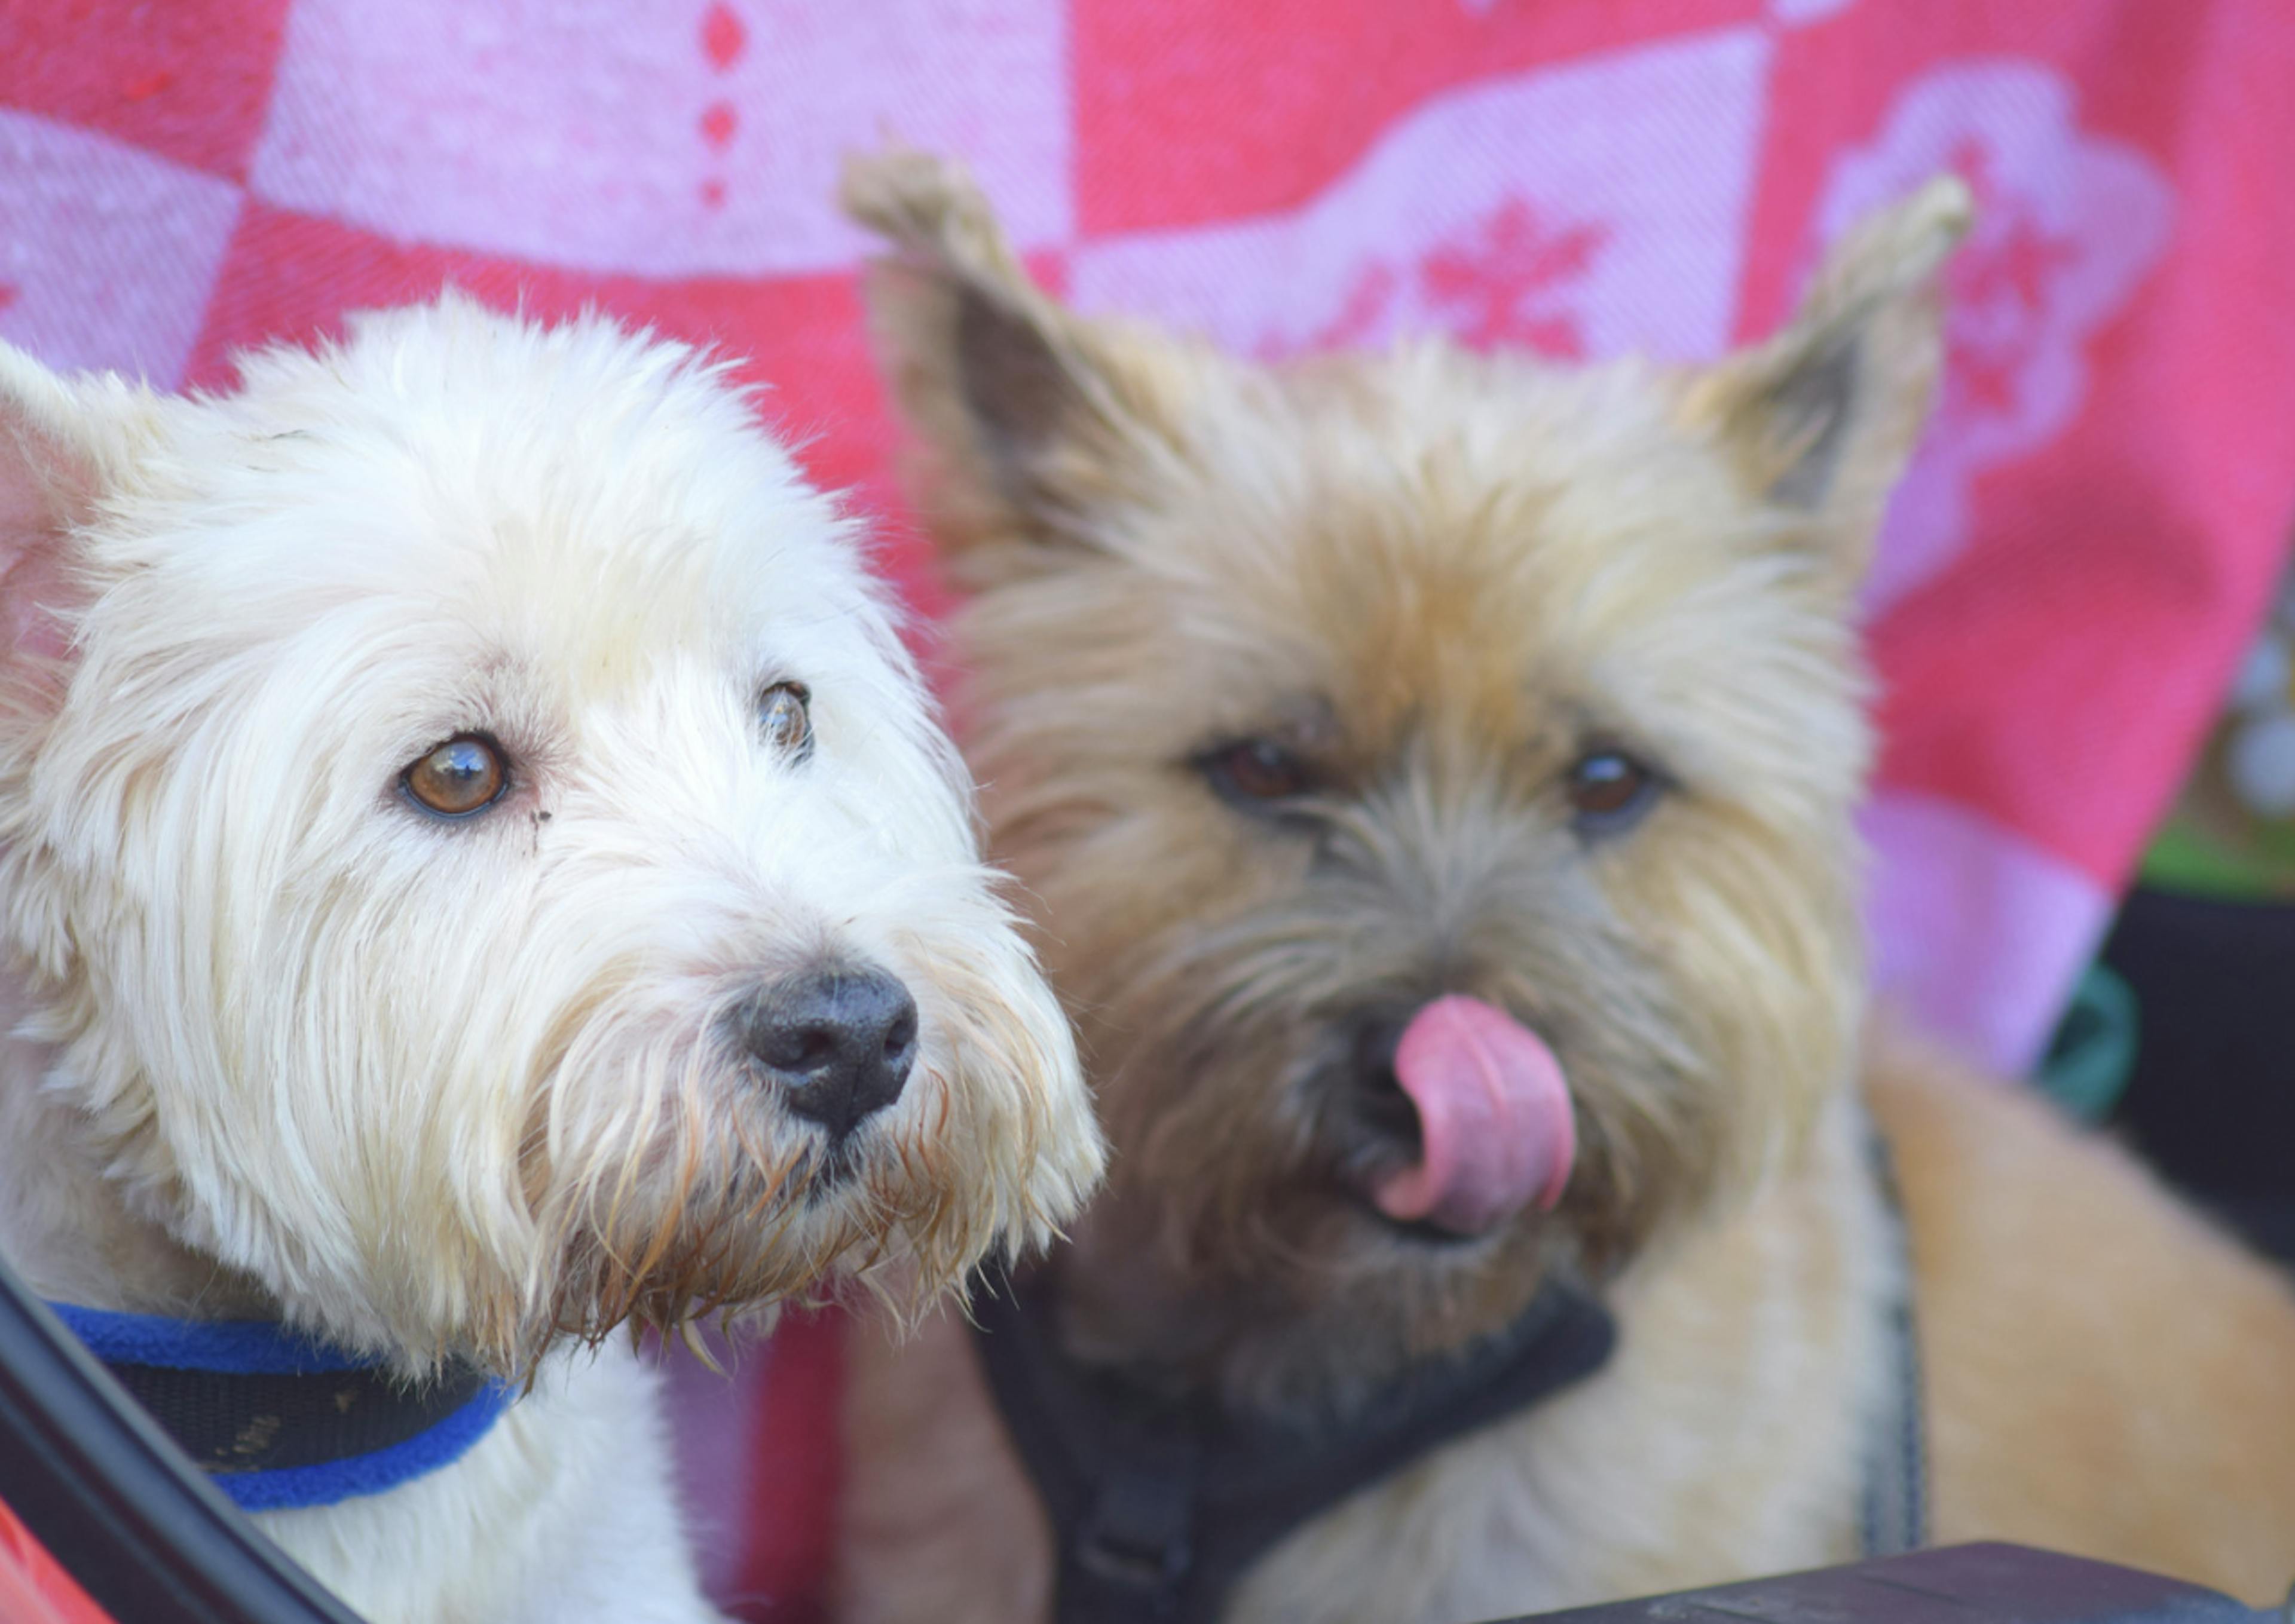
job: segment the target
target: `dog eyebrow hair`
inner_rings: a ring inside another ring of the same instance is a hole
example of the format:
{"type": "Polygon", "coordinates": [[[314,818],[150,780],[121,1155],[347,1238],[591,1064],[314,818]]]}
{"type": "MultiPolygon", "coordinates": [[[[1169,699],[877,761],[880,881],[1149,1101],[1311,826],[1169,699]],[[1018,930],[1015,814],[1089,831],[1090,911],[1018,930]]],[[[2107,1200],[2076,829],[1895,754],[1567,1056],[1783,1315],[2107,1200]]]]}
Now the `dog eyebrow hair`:
{"type": "Polygon", "coordinates": [[[1268,714],[1269,730],[1306,749],[1328,749],[1344,741],[1345,730],[1338,708],[1327,696],[1318,691],[1294,695],[1278,704],[1268,714]]]}
{"type": "Polygon", "coordinates": [[[1180,755],[1180,763],[1193,769],[1206,756],[1253,739],[1264,739],[1279,744],[1325,767],[1335,765],[1345,751],[1348,738],[1335,708],[1319,698],[1301,706],[1279,706],[1261,713],[1256,721],[1202,735],[1180,755]]]}

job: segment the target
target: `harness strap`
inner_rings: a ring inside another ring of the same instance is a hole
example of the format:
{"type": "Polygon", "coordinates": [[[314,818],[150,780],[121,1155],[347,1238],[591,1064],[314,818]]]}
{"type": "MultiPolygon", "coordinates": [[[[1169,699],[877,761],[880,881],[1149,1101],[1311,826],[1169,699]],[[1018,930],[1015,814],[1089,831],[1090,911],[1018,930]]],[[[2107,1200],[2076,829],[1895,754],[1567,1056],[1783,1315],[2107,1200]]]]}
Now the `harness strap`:
{"type": "Polygon", "coordinates": [[[1922,1371],[1909,1243],[1891,1147],[1876,1127],[1867,1134],[1868,1156],[1883,1202],[1894,1257],[1892,1295],[1885,1310],[1887,1393],[1868,1444],[1862,1522],[1863,1554],[1868,1558],[1908,1554],[1928,1544],[1925,1427],[1922,1371]]]}
{"type": "Polygon", "coordinates": [[[1419,1365],[1339,1424],[1317,1428],[1233,1418],[1200,1395],[1176,1397],[1074,1364],[1058,1354],[1048,1285],[1038,1280],[981,1289],[975,1301],[976,1340],[991,1389],[1052,1521],[1059,1546],[1054,1617],[1063,1624],[1210,1624],[1248,1565],[1298,1526],[1443,1444],[1488,1425],[1589,1375],[1605,1362],[1614,1346],[1615,1325],[1596,1299],[1570,1285],[1551,1284],[1512,1327],[1461,1355],[1419,1365]]]}

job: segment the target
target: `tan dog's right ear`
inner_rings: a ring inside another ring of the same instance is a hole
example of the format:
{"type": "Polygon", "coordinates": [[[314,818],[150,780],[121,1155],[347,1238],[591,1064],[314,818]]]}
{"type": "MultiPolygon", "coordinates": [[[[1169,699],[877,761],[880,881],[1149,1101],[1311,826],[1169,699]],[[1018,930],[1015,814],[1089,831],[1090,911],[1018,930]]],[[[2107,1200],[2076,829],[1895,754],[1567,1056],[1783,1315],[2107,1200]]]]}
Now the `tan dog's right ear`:
{"type": "Polygon", "coordinates": [[[1130,492],[1151,489],[1150,476],[1178,449],[1172,429],[1180,378],[1151,339],[1075,317],[1035,286],[1004,237],[983,194],[958,165],[921,152],[898,148],[846,161],[840,200],[852,217],[888,239],[895,252],[872,265],[865,284],[872,328],[892,388],[927,456],[919,490],[943,547],[956,552],[994,541],[1093,545],[1093,516],[1130,492]]]}
{"type": "Polygon", "coordinates": [[[1888,502],[1924,426],[1944,358],[1944,265],[1972,222],[1972,200],[1964,181],[1947,175],[1863,218],[1829,251],[1800,311],[1779,334],[1705,371],[1684,396],[1685,412],[1727,454],[1752,495],[1788,522],[1782,532],[1821,554],[1835,583],[1846,592],[1862,576],[1888,502]]]}

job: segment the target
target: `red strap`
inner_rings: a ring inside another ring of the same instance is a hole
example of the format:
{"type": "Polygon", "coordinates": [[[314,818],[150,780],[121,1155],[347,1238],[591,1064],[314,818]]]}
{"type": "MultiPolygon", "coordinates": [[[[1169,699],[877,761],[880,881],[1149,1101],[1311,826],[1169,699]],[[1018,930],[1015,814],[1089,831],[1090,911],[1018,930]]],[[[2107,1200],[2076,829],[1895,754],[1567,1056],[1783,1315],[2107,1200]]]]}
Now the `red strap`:
{"type": "Polygon", "coordinates": [[[816,1624],[827,1615],[823,1587],[831,1560],[839,1482],[842,1316],[834,1311],[786,1314],[772,1336],[752,1436],[758,1473],[751,1492],[740,1594],[742,1615],[774,1624],[816,1624]]]}
{"type": "Polygon", "coordinates": [[[112,1624],[112,1620],[86,1595],[4,1504],[0,1504],[0,1617],[14,1624],[112,1624]]]}

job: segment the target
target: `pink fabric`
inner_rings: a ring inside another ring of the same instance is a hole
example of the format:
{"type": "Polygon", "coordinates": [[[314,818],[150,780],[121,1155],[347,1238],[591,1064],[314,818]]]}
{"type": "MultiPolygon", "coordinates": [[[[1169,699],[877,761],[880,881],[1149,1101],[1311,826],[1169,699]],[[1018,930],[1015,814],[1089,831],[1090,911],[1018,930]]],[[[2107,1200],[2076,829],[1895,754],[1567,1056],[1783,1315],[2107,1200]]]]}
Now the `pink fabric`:
{"type": "MultiPolygon", "coordinates": [[[[1819,246],[1859,209],[1948,165],[1976,185],[1984,219],[1954,273],[1951,368],[1941,412],[1893,513],[1868,600],[1884,700],[1873,926],[1885,977],[1920,1016],[2003,1066],[2028,1062],[2259,619],[2295,504],[2295,230],[2284,171],[2295,138],[2295,11],[2269,0],[18,0],[0,13],[0,334],[59,364],[126,368],[167,385],[224,380],[233,346],[327,329],[345,308],[425,296],[445,278],[544,314],[593,304],[749,356],[814,473],[884,518],[889,569],[928,611],[943,602],[885,470],[891,428],[860,331],[853,271],[862,245],[829,204],[837,155],[886,130],[969,157],[1043,274],[1086,306],[1179,321],[1267,355],[1429,327],[1575,357],[1636,348],[1698,357],[1768,329],[1790,306],[1819,246]]],[[[755,1390],[731,1424],[762,1449],[697,1454],[697,1489],[732,1538],[712,1572],[796,1617],[821,1566],[832,1331],[816,1326],[744,1369],[755,1390]]],[[[682,1402],[697,1438],[726,1432],[722,1414],[682,1402]]]]}

